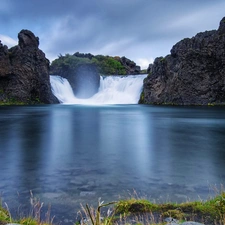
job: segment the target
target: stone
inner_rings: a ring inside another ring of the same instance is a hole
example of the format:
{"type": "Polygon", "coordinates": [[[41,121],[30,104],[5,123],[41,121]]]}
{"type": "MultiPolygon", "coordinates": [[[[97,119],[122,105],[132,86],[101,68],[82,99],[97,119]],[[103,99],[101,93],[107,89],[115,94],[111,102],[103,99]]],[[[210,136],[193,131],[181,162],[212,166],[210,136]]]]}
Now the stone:
{"type": "Polygon", "coordinates": [[[147,67],[147,72],[148,74],[152,72],[152,70],[153,64],[149,64],[148,69],[147,67]]]}
{"type": "Polygon", "coordinates": [[[10,72],[11,70],[10,59],[8,51],[8,47],[7,46],[2,44],[0,40],[0,77],[7,76],[10,72]]]}
{"type": "Polygon", "coordinates": [[[175,223],[179,222],[175,219],[171,217],[168,217],[164,219],[164,221],[169,223],[172,224],[170,223],[175,223]]]}
{"type": "Polygon", "coordinates": [[[39,44],[39,38],[34,35],[31,31],[27,30],[21,30],[21,31],[18,35],[19,42],[19,46],[22,48],[30,47],[33,48],[38,48],[39,44]]]}
{"type": "Polygon", "coordinates": [[[206,105],[210,104],[221,105],[225,105],[225,23],[225,17],[221,20],[219,30],[208,31],[202,32],[191,38],[185,38],[173,46],[171,50],[171,54],[164,57],[160,57],[156,58],[150,70],[150,73],[144,81],[143,90],[140,101],[139,103],[148,104],[160,104],[183,105],[206,105]]]}
{"type": "Polygon", "coordinates": [[[127,75],[138,74],[140,74],[141,70],[140,66],[137,66],[135,62],[132,61],[124,56],[120,58],[118,58],[118,60],[125,68],[127,75]]]}
{"type": "Polygon", "coordinates": [[[49,60],[45,56],[45,55],[38,47],[39,43],[39,39],[32,32],[28,30],[21,30],[19,34],[18,33],[19,44],[9,49],[5,46],[0,43],[0,101],[9,101],[13,99],[16,103],[17,101],[29,104],[30,103],[57,103],[59,102],[56,97],[52,94],[50,82],[49,71],[49,60]]]}

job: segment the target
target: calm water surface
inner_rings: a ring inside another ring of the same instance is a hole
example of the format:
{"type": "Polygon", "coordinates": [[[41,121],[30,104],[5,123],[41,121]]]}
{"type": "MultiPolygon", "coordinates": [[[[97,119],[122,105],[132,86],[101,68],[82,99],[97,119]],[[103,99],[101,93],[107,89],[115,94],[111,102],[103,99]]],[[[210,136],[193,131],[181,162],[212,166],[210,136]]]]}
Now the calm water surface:
{"type": "Polygon", "coordinates": [[[225,183],[225,108],[209,107],[173,107],[130,105],[90,106],[71,105],[49,105],[51,106],[17,107],[0,107],[0,191],[2,200],[7,203],[11,210],[21,214],[21,209],[29,208],[30,190],[46,204],[52,203],[52,214],[56,214],[56,220],[64,222],[75,220],[76,212],[80,207],[80,203],[96,204],[99,197],[106,202],[126,197],[135,190],[139,197],[145,197],[151,200],[161,201],[183,201],[201,198],[206,199],[216,193],[214,189],[225,183]]]}

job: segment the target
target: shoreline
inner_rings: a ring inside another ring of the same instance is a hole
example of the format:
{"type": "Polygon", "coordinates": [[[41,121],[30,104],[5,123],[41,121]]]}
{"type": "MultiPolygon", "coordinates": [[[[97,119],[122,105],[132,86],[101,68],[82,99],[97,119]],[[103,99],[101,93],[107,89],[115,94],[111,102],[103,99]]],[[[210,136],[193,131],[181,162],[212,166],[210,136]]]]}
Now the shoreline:
{"type": "Polygon", "coordinates": [[[178,203],[169,202],[165,203],[153,203],[148,200],[140,198],[140,199],[132,197],[130,199],[120,200],[116,202],[110,202],[105,204],[99,200],[98,206],[94,208],[86,204],[86,206],[81,206],[79,217],[73,221],[66,219],[64,221],[54,222],[55,216],[51,217],[51,206],[48,206],[47,211],[43,212],[43,203],[39,200],[35,198],[31,191],[30,203],[31,201],[31,206],[30,215],[20,217],[22,218],[13,219],[7,204],[4,206],[0,200],[0,225],[5,225],[9,223],[17,223],[27,225],[36,225],[43,224],[47,225],[56,224],[87,224],[96,225],[127,224],[182,224],[186,221],[194,221],[196,224],[199,223],[207,225],[212,224],[225,224],[225,191],[208,200],[204,201],[194,201],[178,203]]]}

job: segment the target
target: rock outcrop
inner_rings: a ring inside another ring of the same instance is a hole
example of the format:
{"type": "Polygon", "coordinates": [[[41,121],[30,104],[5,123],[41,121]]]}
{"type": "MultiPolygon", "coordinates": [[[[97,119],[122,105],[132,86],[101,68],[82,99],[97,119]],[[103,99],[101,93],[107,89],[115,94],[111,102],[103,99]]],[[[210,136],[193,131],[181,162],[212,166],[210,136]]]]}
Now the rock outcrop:
{"type": "Polygon", "coordinates": [[[28,104],[41,103],[58,103],[58,101],[52,93],[51,88],[49,74],[49,61],[45,58],[45,54],[38,48],[39,44],[39,40],[31,31],[27,30],[22,30],[18,35],[19,42],[17,46],[13,47],[9,50],[7,46],[0,44],[0,101],[5,102],[20,102],[28,104]]]}
{"type": "Polygon", "coordinates": [[[152,63],[150,64],[149,65],[147,69],[147,72],[148,74],[151,73],[153,65],[152,63]]]}
{"type": "Polygon", "coordinates": [[[127,58],[123,56],[124,57],[119,58],[119,60],[118,60],[122,65],[123,66],[125,67],[126,73],[128,75],[135,74],[133,75],[139,74],[141,73],[141,69],[140,66],[136,65],[136,63],[127,58]]]}
{"type": "Polygon", "coordinates": [[[156,58],[148,76],[144,81],[144,85],[143,92],[141,96],[140,103],[149,104],[165,104],[190,105],[225,104],[225,17],[221,20],[219,30],[208,31],[199,33],[194,37],[184,39],[173,46],[171,50],[171,54],[164,58],[162,57],[156,58]]]}

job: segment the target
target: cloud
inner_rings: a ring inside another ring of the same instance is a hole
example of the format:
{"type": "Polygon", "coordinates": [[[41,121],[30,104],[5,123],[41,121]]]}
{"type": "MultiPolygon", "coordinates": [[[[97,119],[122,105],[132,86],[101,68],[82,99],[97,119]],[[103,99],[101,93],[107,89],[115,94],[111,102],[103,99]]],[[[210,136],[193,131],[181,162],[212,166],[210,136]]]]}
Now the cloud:
{"type": "Polygon", "coordinates": [[[175,20],[171,22],[167,25],[166,31],[172,31],[176,32],[181,31],[184,35],[186,32],[193,33],[194,36],[197,32],[201,32],[207,30],[217,29],[220,19],[222,19],[222,15],[224,15],[225,2],[217,2],[216,4],[210,5],[203,6],[203,7],[199,9],[195,9],[183,15],[178,19],[180,20],[175,20]]]}
{"type": "Polygon", "coordinates": [[[149,65],[149,64],[153,63],[154,59],[152,58],[138,58],[136,61],[137,65],[141,66],[142,69],[147,69],[149,65]]]}
{"type": "Polygon", "coordinates": [[[173,45],[180,40],[186,37],[191,37],[197,33],[206,30],[217,28],[220,20],[224,15],[225,2],[222,0],[213,1],[209,0],[193,0],[185,1],[175,0],[171,1],[161,0],[91,0],[74,1],[74,0],[61,1],[49,0],[23,0],[23,4],[17,0],[2,0],[0,8],[0,21],[1,33],[15,40],[18,33],[21,29],[30,29],[34,34],[40,38],[40,48],[45,52],[47,57],[51,60],[55,58],[60,54],[73,53],[78,51],[86,53],[125,56],[136,62],[138,59],[143,66],[147,64],[145,60],[168,54],[173,45]]]}
{"type": "Polygon", "coordinates": [[[0,34],[0,39],[3,44],[8,46],[9,48],[14,46],[18,44],[17,40],[12,39],[11,37],[0,34]]]}

